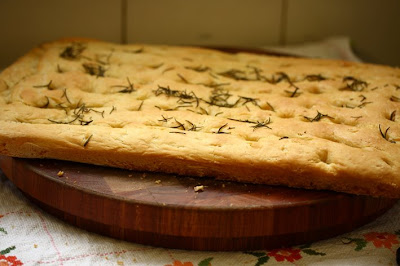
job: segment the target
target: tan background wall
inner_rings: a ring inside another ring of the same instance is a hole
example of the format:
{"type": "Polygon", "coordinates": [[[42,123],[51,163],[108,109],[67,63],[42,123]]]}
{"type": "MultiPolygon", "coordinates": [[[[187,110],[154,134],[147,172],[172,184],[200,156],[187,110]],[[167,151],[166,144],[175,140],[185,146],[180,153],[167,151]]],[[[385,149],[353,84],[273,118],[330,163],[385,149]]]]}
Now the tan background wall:
{"type": "Polygon", "coordinates": [[[45,0],[0,0],[0,69],[5,67],[32,47],[42,42],[64,37],[76,36],[87,37],[122,43],[129,42],[180,44],[205,44],[239,46],[260,46],[298,44],[307,41],[314,41],[336,35],[345,35],[351,38],[353,48],[362,59],[369,62],[400,66],[400,0],[223,0],[45,0]]]}

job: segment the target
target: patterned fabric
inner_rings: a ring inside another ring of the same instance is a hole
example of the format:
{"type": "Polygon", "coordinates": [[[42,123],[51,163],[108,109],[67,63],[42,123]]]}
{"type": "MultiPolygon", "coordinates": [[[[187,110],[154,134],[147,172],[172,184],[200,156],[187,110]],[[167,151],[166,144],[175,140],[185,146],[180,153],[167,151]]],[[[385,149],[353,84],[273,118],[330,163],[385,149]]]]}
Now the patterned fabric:
{"type": "Polygon", "coordinates": [[[189,266],[196,265],[202,266],[213,265],[348,265],[396,265],[396,251],[400,246],[400,201],[385,214],[371,223],[350,233],[330,239],[309,244],[287,248],[271,250],[261,250],[248,252],[201,252],[166,249],[126,242],[113,239],[84,231],[67,224],[47,214],[28,201],[20,192],[4,175],[0,173],[0,266],[11,265],[149,265],[189,266]]]}

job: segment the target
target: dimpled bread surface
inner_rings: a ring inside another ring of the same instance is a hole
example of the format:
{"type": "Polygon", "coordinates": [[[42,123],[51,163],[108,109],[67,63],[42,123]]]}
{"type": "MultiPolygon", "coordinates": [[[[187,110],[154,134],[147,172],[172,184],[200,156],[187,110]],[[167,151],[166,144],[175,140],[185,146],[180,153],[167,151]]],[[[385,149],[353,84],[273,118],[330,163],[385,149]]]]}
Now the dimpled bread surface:
{"type": "Polygon", "coordinates": [[[0,73],[0,155],[28,158],[51,158],[144,171],[153,171],[183,175],[213,177],[226,180],[314,189],[331,190],[355,194],[400,198],[400,119],[396,114],[400,115],[400,69],[390,67],[341,61],[270,56],[247,53],[231,54],[204,48],[137,44],[123,45],[86,39],[66,39],[39,45],[0,73]]]}

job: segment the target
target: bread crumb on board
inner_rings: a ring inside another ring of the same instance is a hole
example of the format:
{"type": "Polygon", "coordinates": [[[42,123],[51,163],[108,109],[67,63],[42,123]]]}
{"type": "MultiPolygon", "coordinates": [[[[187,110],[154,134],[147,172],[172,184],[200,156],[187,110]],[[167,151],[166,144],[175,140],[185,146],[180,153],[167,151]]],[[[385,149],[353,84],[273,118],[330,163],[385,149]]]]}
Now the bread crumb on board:
{"type": "Polygon", "coordinates": [[[61,177],[64,176],[64,172],[60,170],[57,174],[57,176],[61,177]]]}
{"type": "Polygon", "coordinates": [[[194,191],[197,192],[203,192],[205,187],[204,185],[198,185],[194,187],[194,191]]]}

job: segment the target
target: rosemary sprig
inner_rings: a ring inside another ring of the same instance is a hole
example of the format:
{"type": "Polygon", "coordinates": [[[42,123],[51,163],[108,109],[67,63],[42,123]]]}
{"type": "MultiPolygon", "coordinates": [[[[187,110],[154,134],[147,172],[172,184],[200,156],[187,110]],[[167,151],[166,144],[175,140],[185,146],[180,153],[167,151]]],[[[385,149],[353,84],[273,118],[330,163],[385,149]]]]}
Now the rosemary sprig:
{"type": "Polygon", "coordinates": [[[275,110],[273,106],[268,102],[266,102],[266,103],[269,107],[271,111],[275,112],[275,110]]]}
{"type": "Polygon", "coordinates": [[[65,97],[67,101],[67,102],[71,104],[71,102],[67,94],[67,90],[65,87],[63,90],[63,94],[62,94],[61,98],[65,97]]]}
{"type": "Polygon", "coordinates": [[[191,131],[198,131],[203,127],[199,127],[195,125],[195,124],[188,120],[185,120],[186,122],[190,124],[190,128],[186,130],[191,131]]]}
{"type": "Polygon", "coordinates": [[[306,80],[311,82],[316,81],[322,81],[328,79],[320,74],[309,74],[311,75],[307,75],[303,78],[306,80]]]}
{"type": "Polygon", "coordinates": [[[361,97],[360,103],[361,102],[362,102],[367,99],[367,97],[363,95],[359,95],[359,97],[361,97]]]}
{"type": "Polygon", "coordinates": [[[186,129],[184,125],[183,123],[182,125],[182,123],[178,121],[174,118],[175,121],[178,125],[170,128],[175,128],[179,129],[179,128],[185,131],[186,129]]]}
{"type": "Polygon", "coordinates": [[[165,69],[164,69],[162,73],[163,74],[176,68],[174,67],[170,67],[165,69]]]}
{"type": "Polygon", "coordinates": [[[177,73],[177,76],[185,83],[189,84],[189,82],[184,76],[179,73],[177,73]]]}
{"type": "Polygon", "coordinates": [[[86,140],[83,145],[83,147],[86,147],[91,139],[92,139],[93,135],[92,133],[86,140]]]}
{"type": "Polygon", "coordinates": [[[63,71],[58,63],[57,65],[57,73],[64,73],[64,69],[63,71]]]}
{"type": "MultiPolygon", "coordinates": [[[[226,124],[222,125],[218,130],[217,132],[213,132],[213,133],[218,134],[231,134],[231,132],[226,132],[222,130],[228,126],[228,124],[227,122],[226,124]]],[[[228,130],[233,128],[229,127],[228,128],[228,130]]]]}
{"type": "Polygon", "coordinates": [[[265,122],[261,122],[257,121],[256,125],[250,127],[254,128],[253,129],[253,131],[254,131],[259,128],[264,128],[262,127],[270,129],[272,129],[267,125],[271,123],[271,120],[269,116],[269,119],[264,121],[265,122]]]}
{"type": "Polygon", "coordinates": [[[340,90],[357,91],[363,91],[368,85],[368,83],[364,81],[351,76],[345,76],[342,81],[345,82],[346,82],[346,86],[340,89],[340,90]]]}
{"type": "Polygon", "coordinates": [[[174,97],[179,98],[177,103],[183,103],[185,104],[192,103],[196,102],[196,107],[200,106],[199,105],[199,100],[200,100],[193,91],[192,91],[188,93],[185,89],[184,91],[176,90],[171,90],[169,86],[165,87],[158,85],[158,89],[154,91],[153,91],[156,96],[162,95],[166,95],[168,97],[174,97]]]}
{"type": "Polygon", "coordinates": [[[222,76],[236,80],[250,80],[246,77],[246,73],[244,71],[237,69],[232,69],[225,71],[217,74],[221,76],[222,76]]]}
{"type": "Polygon", "coordinates": [[[50,80],[49,83],[42,85],[34,85],[33,88],[47,88],[49,90],[53,90],[55,89],[53,85],[52,84],[52,80],[50,80]]]}
{"type": "Polygon", "coordinates": [[[49,97],[45,96],[46,99],[46,103],[42,106],[39,108],[47,108],[49,106],[50,102],[49,97]]]}
{"type": "Polygon", "coordinates": [[[389,120],[394,121],[396,120],[396,110],[392,111],[394,112],[391,112],[389,120]]]}
{"type": "Polygon", "coordinates": [[[166,122],[167,122],[174,117],[167,117],[167,118],[163,116],[165,115],[160,115],[162,116],[162,119],[157,121],[166,122]]]}
{"type": "Polygon", "coordinates": [[[84,126],[88,125],[93,122],[92,118],[91,120],[86,120],[88,121],[83,120],[79,120],[80,124],[80,125],[84,126]]]}
{"type": "Polygon", "coordinates": [[[299,88],[293,84],[291,82],[291,86],[293,86],[295,88],[294,91],[285,90],[286,94],[287,93],[291,95],[288,97],[294,98],[292,97],[296,97],[302,93],[300,93],[298,92],[299,88]]]}
{"type": "Polygon", "coordinates": [[[391,96],[390,99],[391,101],[396,102],[400,102],[400,98],[395,96],[391,96]]]}
{"type": "Polygon", "coordinates": [[[239,102],[242,101],[242,105],[244,105],[248,103],[252,103],[254,105],[259,107],[258,101],[260,100],[256,98],[247,97],[243,96],[239,96],[239,102]]]}
{"type": "Polygon", "coordinates": [[[140,111],[144,103],[144,101],[143,99],[137,110],[138,111],[140,111]]]}
{"type": "Polygon", "coordinates": [[[73,43],[68,46],[60,53],[60,57],[71,60],[79,59],[82,53],[86,48],[86,47],[84,44],[80,43],[73,43]]]}
{"type": "Polygon", "coordinates": [[[382,131],[380,123],[379,125],[379,130],[382,137],[387,141],[392,143],[396,143],[396,141],[392,140],[389,139],[388,132],[390,128],[389,126],[385,131],[385,132],[382,131]]]}
{"type": "Polygon", "coordinates": [[[64,122],[65,121],[58,121],[50,119],[46,119],[49,121],[56,124],[71,124],[79,119],[79,116],[75,116],[72,120],[64,122]]]}
{"type": "Polygon", "coordinates": [[[288,74],[284,72],[278,72],[273,75],[271,79],[267,79],[266,81],[272,84],[276,84],[281,82],[284,81],[289,82],[287,83],[291,84],[293,83],[288,74]]]}
{"type": "Polygon", "coordinates": [[[264,81],[266,80],[265,76],[261,75],[262,69],[259,68],[254,66],[247,66],[247,67],[252,69],[255,76],[255,80],[264,81]]]}
{"type": "Polygon", "coordinates": [[[64,106],[62,103],[60,103],[56,105],[56,107],[64,110],[67,116],[69,113],[69,109],[70,111],[69,107],[64,106]]]}
{"type": "Polygon", "coordinates": [[[104,112],[106,111],[102,110],[104,111],[99,111],[91,108],[89,109],[88,110],[88,111],[92,111],[101,115],[102,117],[103,119],[104,117],[104,112]]]}
{"type": "Polygon", "coordinates": [[[203,114],[209,115],[208,111],[203,108],[204,107],[200,107],[198,108],[202,111],[202,115],[203,114]]]}
{"type": "Polygon", "coordinates": [[[232,104],[228,102],[228,99],[233,95],[228,92],[230,91],[226,91],[220,88],[217,88],[212,91],[208,101],[204,100],[207,104],[220,107],[232,108],[232,107],[236,106],[237,103],[240,98],[234,103],[232,104]]]}
{"type": "Polygon", "coordinates": [[[187,66],[184,68],[198,72],[205,72],[212,69],[208,68],[210,67],[204,66],[193,66],[195,67],[189,66],[187,66]]]}
{"type": "Polygon", "coordinates": [[[328,118],[332,119],[334,118],[326,114],[323,114],[318,111],[317,110],[317,114],[316,116],[312,118],[305,116],[303,117],[306,119],[311,122],[315,122],[319,121],[323,118],[325,117],[328,118]]]}
{"type": "Polygon", "coordinates": [[[371,102],[362,102],[361,104],[356,107],[360,108],[363,108],[365,105],[373,103],[371,102]]]}
{"type": "Polygon", "coordinates": [[[254,128],[253,129],[253,131],[259,128],[266,127],[264,128],[272,129],[267,125],[271,123],[271,120],[269,116],[268,120],[262,121],[264,122],[255,121],[247,120],[249,119],[244,120],[231,118],[228,118],[226,119],[238,122],[254,124],[256,125],[250,127],[254,128]]]}
{"type": "Polygon", "coordinates": [[[105,75],[106,70],[102,65],[94,63],[83,63],[82,65],[86,73],[97,77],[104,77],[105,75]]]}
{"type": "Polygon", "coordinates": [[[125,88],[117,92],[122,93],[133,93],[131,92],[135,91],[134,86],[131,82],[128,77],[126,78],[128,83],[127,87],[126,85],[114,85],[110,87],[116,87],[125,88]]]}

